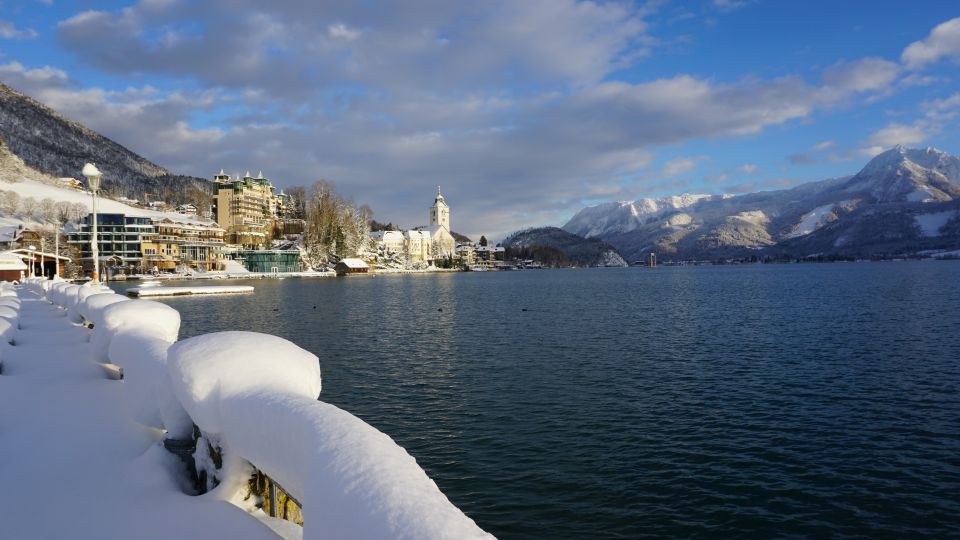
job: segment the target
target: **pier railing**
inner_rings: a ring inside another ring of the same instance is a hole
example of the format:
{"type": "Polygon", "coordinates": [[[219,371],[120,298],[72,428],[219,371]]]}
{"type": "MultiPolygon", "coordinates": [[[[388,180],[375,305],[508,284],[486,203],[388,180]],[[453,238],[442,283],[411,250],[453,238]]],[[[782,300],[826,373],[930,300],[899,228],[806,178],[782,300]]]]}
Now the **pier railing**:
{"type": "MultiPolygon", "coordinates": [[[[208,493],[201,496],[234,500],[264,492],[263,506],[278,514],[278,505],[303,504],[292,519],[304,524],[304,538],[487,538],[491,537],[449,501],[411,456],[383,433],[342,409],[317,400],[322,385],[318,357],[279,337],[251,332],[219,332],[177,341],[181,317],[174,308],[151,300],[131,300],[104,287],[74,285],[63,281],[27,280],[24,285],[65,310],[71,321],[91,328],[90,340],[94,361],[117,366],[122,373],[123,392],[129,413],[137,422],[165,430],[169,449],[193,438],[196,470],[205,472],[208,493]],[[282,497],[271,497],[280,485],[282,497]]],[[[4,336],[3,315],[4,303],[18,303],[3,296],[5,288],[0,287],[0,336],[4,336]]]]}

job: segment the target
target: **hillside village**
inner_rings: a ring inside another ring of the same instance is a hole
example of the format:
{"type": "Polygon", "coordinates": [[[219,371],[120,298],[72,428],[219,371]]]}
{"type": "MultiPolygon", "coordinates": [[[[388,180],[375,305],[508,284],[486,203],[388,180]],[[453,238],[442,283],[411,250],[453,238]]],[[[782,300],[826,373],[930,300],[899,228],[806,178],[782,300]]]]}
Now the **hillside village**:
{"type": "MultiPolygon", "coordinates": [[[[370,230],[370,211],[339,199],[330,183],[317,182],[309,194],[302,188],[292,196],[279,189],[261,173],[230,176],[221,170],[213,178],[208,206],[190,204],[170,205],[162,201],[148,201],[99,199],[97,217],[99,261],[106,279],[124,279],[131,275],[272,273],[277,274],[332,270],[342,260],[366,272],[376,270],[392,272],[463,268],[481,261],[502,259],[503,249],[456,241],[450,229],[451,210],[439,188],[428,213],[429,224],[405,230],[370,230]]],[[[6,216],[0,223],[0,248],[25,254],[32,251],[36,259],[34,273],[89,275],[93,269],[91,193],[81,181],[71,178],[25,178],[0,184],[0,209],[6,216]],[[64,259],[56,266],[54,250],[64,259]]]]}

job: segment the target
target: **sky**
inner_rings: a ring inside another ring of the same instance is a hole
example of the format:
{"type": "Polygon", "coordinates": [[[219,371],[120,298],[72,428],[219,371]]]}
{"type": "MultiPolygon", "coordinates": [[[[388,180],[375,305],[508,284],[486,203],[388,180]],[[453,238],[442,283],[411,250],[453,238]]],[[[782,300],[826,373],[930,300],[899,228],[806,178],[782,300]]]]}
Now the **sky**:
{"type": "Polygon", "coordinates": [[[451,208],[452,229],[469,235],[496,238],[529,226],[561,225],[585,205],[685,193],[738,193],[775,189],[857,172],[874,154],[898,144],[960,153],[960,71],[960,5],[955,1],[718,0],[633,2],[552,0],[422,1],[161,0],[123,1],[0,0],[0,80],[177,173],[210,178],[222,168],[232,174],[261,171],[278,186],[307,185],[318,179],[334,180],[340,192],[374,208],[376,219],[409,227],[425,225],[438,184],[451,208]]]}

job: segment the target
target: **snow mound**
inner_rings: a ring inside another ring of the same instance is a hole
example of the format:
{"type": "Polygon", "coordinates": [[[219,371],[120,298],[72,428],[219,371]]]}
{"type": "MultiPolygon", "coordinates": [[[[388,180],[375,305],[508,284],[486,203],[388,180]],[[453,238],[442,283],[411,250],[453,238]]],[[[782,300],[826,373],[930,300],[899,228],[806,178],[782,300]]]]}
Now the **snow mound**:
{"type": "Polygon", "coordinates": [[[110,362],[123,368],[123,378],[122,393],[129,412],[136,422],[149,426],[168,430],[168,437],[179,439],[190,438],[194,424],[173,393],[167,370],[167,352],[171,345],[168,341],[147,335],[139,331],[127,331],[116,335],[110,340],[108,354],[110,362]]]}
{"type": "Polygon", "coordinates": [[[174,392],[195,422],[205,431],[215,434],[222,433],[221,403],[223,399],[268,391],[316,399],[321,389],[321,376],[319,362],[316,356],[288,341],[275,336],[251,332],[232,331],[214,333],[187,339],[176,344],[170,349],[168,363],[174,392]]]}
{"type": "Polygon", "coordinates": [[[19,315],[19,309],[13,307],[7,306],[0,306],[0,318],[8,320],[12,324],[16,325],[19,315]]]}
{"type": "Polygon", "coordinates": [[[124,302],[119,301],[105,307],[102,311],[102,324],[95,324],[91,338],[91,352],[95,361],[104,362],[109,361],[108,353],[111,340],[122,332],[134,332],[146,337],[151,337],[172,343],[177,340],[180,323],[180,315],[174,308],[158,302],[144,300],[124,302]]]}
{"type": "Polygon", "coordinates": [[[17,330],[17,325],[13,322],[5,318],[0,318],[0,344],[9,344],[14,340],[17,330]]]}

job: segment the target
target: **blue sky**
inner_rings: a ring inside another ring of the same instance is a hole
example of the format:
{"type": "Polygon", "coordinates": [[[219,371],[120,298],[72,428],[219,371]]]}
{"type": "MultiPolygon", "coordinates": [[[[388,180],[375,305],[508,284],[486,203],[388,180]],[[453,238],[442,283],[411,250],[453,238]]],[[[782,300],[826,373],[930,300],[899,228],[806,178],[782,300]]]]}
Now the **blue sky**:
{"type": "Polygon", "coordinates": [[[562,223],[585,204],[691,192],[734,193],[777,188],[856,172],[875,153],[892,145],[929,146],[960,154],[958,63],[960,59],[960,6],[955,2],[708,0],[696,2],[575,2],[567,0],[320,2],[230,0],[110,2],[0,1],[0,79],[175,172],[208,177],[221,168],[233,173],[262,169],[280,187],[334,179],[341,191],[373,207],[377,218],[412,226],[423,224],[437,184],[451,204],[454,230],[497,237],[524,226],[562,223]]]}

